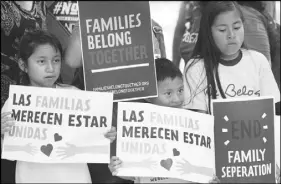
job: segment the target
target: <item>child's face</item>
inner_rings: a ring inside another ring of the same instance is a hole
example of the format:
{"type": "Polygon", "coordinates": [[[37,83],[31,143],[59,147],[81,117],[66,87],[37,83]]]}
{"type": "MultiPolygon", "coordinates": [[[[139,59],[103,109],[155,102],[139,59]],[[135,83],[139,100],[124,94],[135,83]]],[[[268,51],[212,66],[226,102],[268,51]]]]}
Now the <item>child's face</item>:
{"type": "Polygon", "coordinates": [[[181,78],[177,77],[172,80],[171,78],[167,78],[163,81],[158,82],[158,97],[156,98],[151,99],[151,103],[158,105],[170,107],[174,107],[179,108],[182,106],[184,99],[184,90],[183,81],[181,78]]]}
{"type": "Polygon", "coordinates": [[[228,11],[220,14],[216,17],[213,24],[211,28],[213,38],[215,43],[219,49],[222,53],[222,58],[227,60],[235,58],[244,40],[244,29],[242,21],[240,15],[238,11],[228,11]]]}
{"type": "Polygon", "coordinates": [[[58,50],[57,52],[54,47],[48,44],[44,44],[46,45],[40,45],[36,48],[34,52],[28,59],[28,63],[26,67],[26,71],[29,77],[31,86],[50,87],[54,87],[54,84],[58,78],[60,74],[61,64],[61,54],[58,50]]]}

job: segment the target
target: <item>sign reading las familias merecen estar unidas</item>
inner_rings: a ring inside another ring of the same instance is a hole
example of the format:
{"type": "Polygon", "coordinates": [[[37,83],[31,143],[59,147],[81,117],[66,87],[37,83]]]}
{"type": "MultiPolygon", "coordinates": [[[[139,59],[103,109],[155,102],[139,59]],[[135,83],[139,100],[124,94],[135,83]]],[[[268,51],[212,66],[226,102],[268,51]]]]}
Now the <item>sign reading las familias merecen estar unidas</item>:
{"type": "Polygon", "coordinates": [[[10,131],[5,133],[3,146],[2,159],[7,159],[31,162],[44,163],[109,163],[110,147],[110,141],[103,136],[111,128],[113,93],[90,92],[71,89],[43,88],[26,86],[10,85],[9,97],[2,109],[2,112],[11,113],[10,116],[15,119],[15,124],[10,131]]]}
{"type": "Polygon", "coordinates": [[[80,26],[82,44],[83,56],[84,77],[85,87],[87,91],[114,92],[114,100],[117,101],[128,99],[137,99],[157,96],[155,68],[153,49],[151,22],[149,2],[117,2],[78,1],[80,26]]]}

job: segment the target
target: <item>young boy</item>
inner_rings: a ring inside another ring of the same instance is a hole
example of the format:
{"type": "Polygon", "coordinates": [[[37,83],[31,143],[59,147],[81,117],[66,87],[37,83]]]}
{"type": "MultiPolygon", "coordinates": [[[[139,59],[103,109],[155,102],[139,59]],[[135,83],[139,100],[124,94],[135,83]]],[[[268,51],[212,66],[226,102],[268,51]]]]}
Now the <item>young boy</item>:
{"type": "MultiPolygon", "coordinates": [[[[146,99],[145,101],[152,104],[169,107],[180,108],[182,107],[184,100],[184,92],[183,77],[181,72],[178,67],[177,67],[169,60],[164,58],[160,58],[155,60],[156,68],[157,81],[158,93],[158,97],[154,98],[146,99]]],[[[122,162],[117,156],[113,156],[108,166],[113,175],[116,175],[116,170],[121,167],[122,162]]],[[[136,183],[143,183],[149,181],[147,178],[141,177],[121,177],[121,178],[134,181],[136,183]]],[[[188,181],[177,179],[168,178],[161,181],[164,183],[168,182],[179,183],[187,183],[188,181]]]]}

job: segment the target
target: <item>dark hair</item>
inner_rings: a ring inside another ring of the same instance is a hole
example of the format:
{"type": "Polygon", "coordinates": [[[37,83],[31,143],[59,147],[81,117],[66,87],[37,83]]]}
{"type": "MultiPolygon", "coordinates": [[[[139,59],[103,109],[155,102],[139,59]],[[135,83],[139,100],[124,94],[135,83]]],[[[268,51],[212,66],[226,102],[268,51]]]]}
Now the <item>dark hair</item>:
{"type": "MultiPolygon", "coordinates": [[[[33,30],[35,31],[26,32],[23,36],[20,42],[19,49],[19,57],[27,66],[28,62],[28,58],[33,54],[35,50],[38,46],[48,44],[52,46],[55,50],[60,52],[60,53],[62,57],[62,46],[59,40],[54,35],[42,30],[33,30]]],[[[28,75],[24,74],[22,74],[21,84],[27,85],[29,84],[29,80],[28,75]]],[[[62,79],[57,79],[60,80],[62,79]]]]}
{"type": "Polygon", "coordinates": [[[265,4],[261,1],[237,1],[238,4],[242,6],[247,6],[255,9],[261,13],[264,11],[265,11],[265,4]]]}
{"type": "MultiPolygon", "coordinates": [[[[219,79],[218,70],[219,60],[222,53],[216,45],[214,40],[212,36],[211,28],[213,24],[216,17],[220,14],[224,12],[236,10],[240,13],[241,19],[244,23],[244,18],[241,10],[239,5],[234,1],[210,1],[205,3],[201,2],[201,10],[202,14],[199,31],[198,37],[198,41],[197,41],[191,57],[194,59],[187,68],[185,72],[188,72],[188,69],[201,59],[205,60],[204,61],[204,65],[207,81],[207,89],[209,108],[210,112],[210,99],[216,99],[216,94],[217,94],[215,81],[216,81],[220,93],[223,98],[226,98],[222,90],[221,84],[219,79]]],[[[202,84],[198,85],[195,91],[202,85],[204,80],[202,80],[202,84]]],[[[188,80],[186,77],[187,85],[188,84],[188,80]]],[[[244,47],[244,43],[242,46],[244,47]]]]}
{"type": "Polygon", "coordinates": [[[178,77],[182,79],[182,74],[178,67],[176,67],[174,63],[171,61],[165,58],[159,58],[155,60],[156,68],[157,81],[159,82],[163,81],[167,78],[171,78],[172,80],[178,77]]]}

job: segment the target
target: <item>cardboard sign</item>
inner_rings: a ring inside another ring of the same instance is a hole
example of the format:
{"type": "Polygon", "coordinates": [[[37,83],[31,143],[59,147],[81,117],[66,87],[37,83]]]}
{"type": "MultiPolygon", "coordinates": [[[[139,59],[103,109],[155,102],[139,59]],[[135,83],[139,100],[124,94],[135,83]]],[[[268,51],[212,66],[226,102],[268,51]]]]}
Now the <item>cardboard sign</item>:
{"type": "Polygon", "coordinates": [[[72,90],[49,88],[42,88],[18,86],[10,85],[9,99],[1,111],[8,112],[12,112],[12,117],[15,118],[15,123],[10,132],[6,133],[4,139],[2,158],[7,159],[43,163],[109,163],[110,155],[110,140],[104,137],[104,134],[111,129],[112,112],[113,94],[109,93],[92,92],[88,92],[77,90],[72,90]]]}
{"type": "Polygon", "coordinates": [[[213,139],[214,133],[213,120],[213,116],[190,111],[183,109],[164,107],[146,103],[120,102],[118,106],[117,133],[117,149],[116,154],[122,161],[122,166],[117,172],[118,176],[154,177],[175,178],[195,182],[200,182],[205,183],[211,180],[214,173],[214,144],[213,139]]]}
{"type": "Polygon", "coordinates": [[[63,25],[66,31],[70,34],[71,34],[74,27],[77,23],[79,19],[78,14],[78,6],[77,1],[54,1],[54,2],[48,9],[56,19],[58,21],[63,25]]]}
{"type": "Polygon", "coordinates": [[[267,97],[262,98],[235,99],[213,100],[212,105],[213,114],[215,118],[215,132],[216,174],[222,183],[250,183],[254,182],[259,183],[275,183],[275,169],[274,136],[274,102],[273,98],[267,97]]]}
{"type": "Polygon", "coordinates": [[[113,92],[115,101],[153,97],[157,96],[157,91],[154,59],[153,50],[151,22],[149,3],[148,1],[137,2],[121,1],[110,2],[92,1],[78,1],[79,9],[79,17],[83,55],[84,78],[85,88],[88,91],[95,91],[104,92],[108,91],[113,92]]]}

